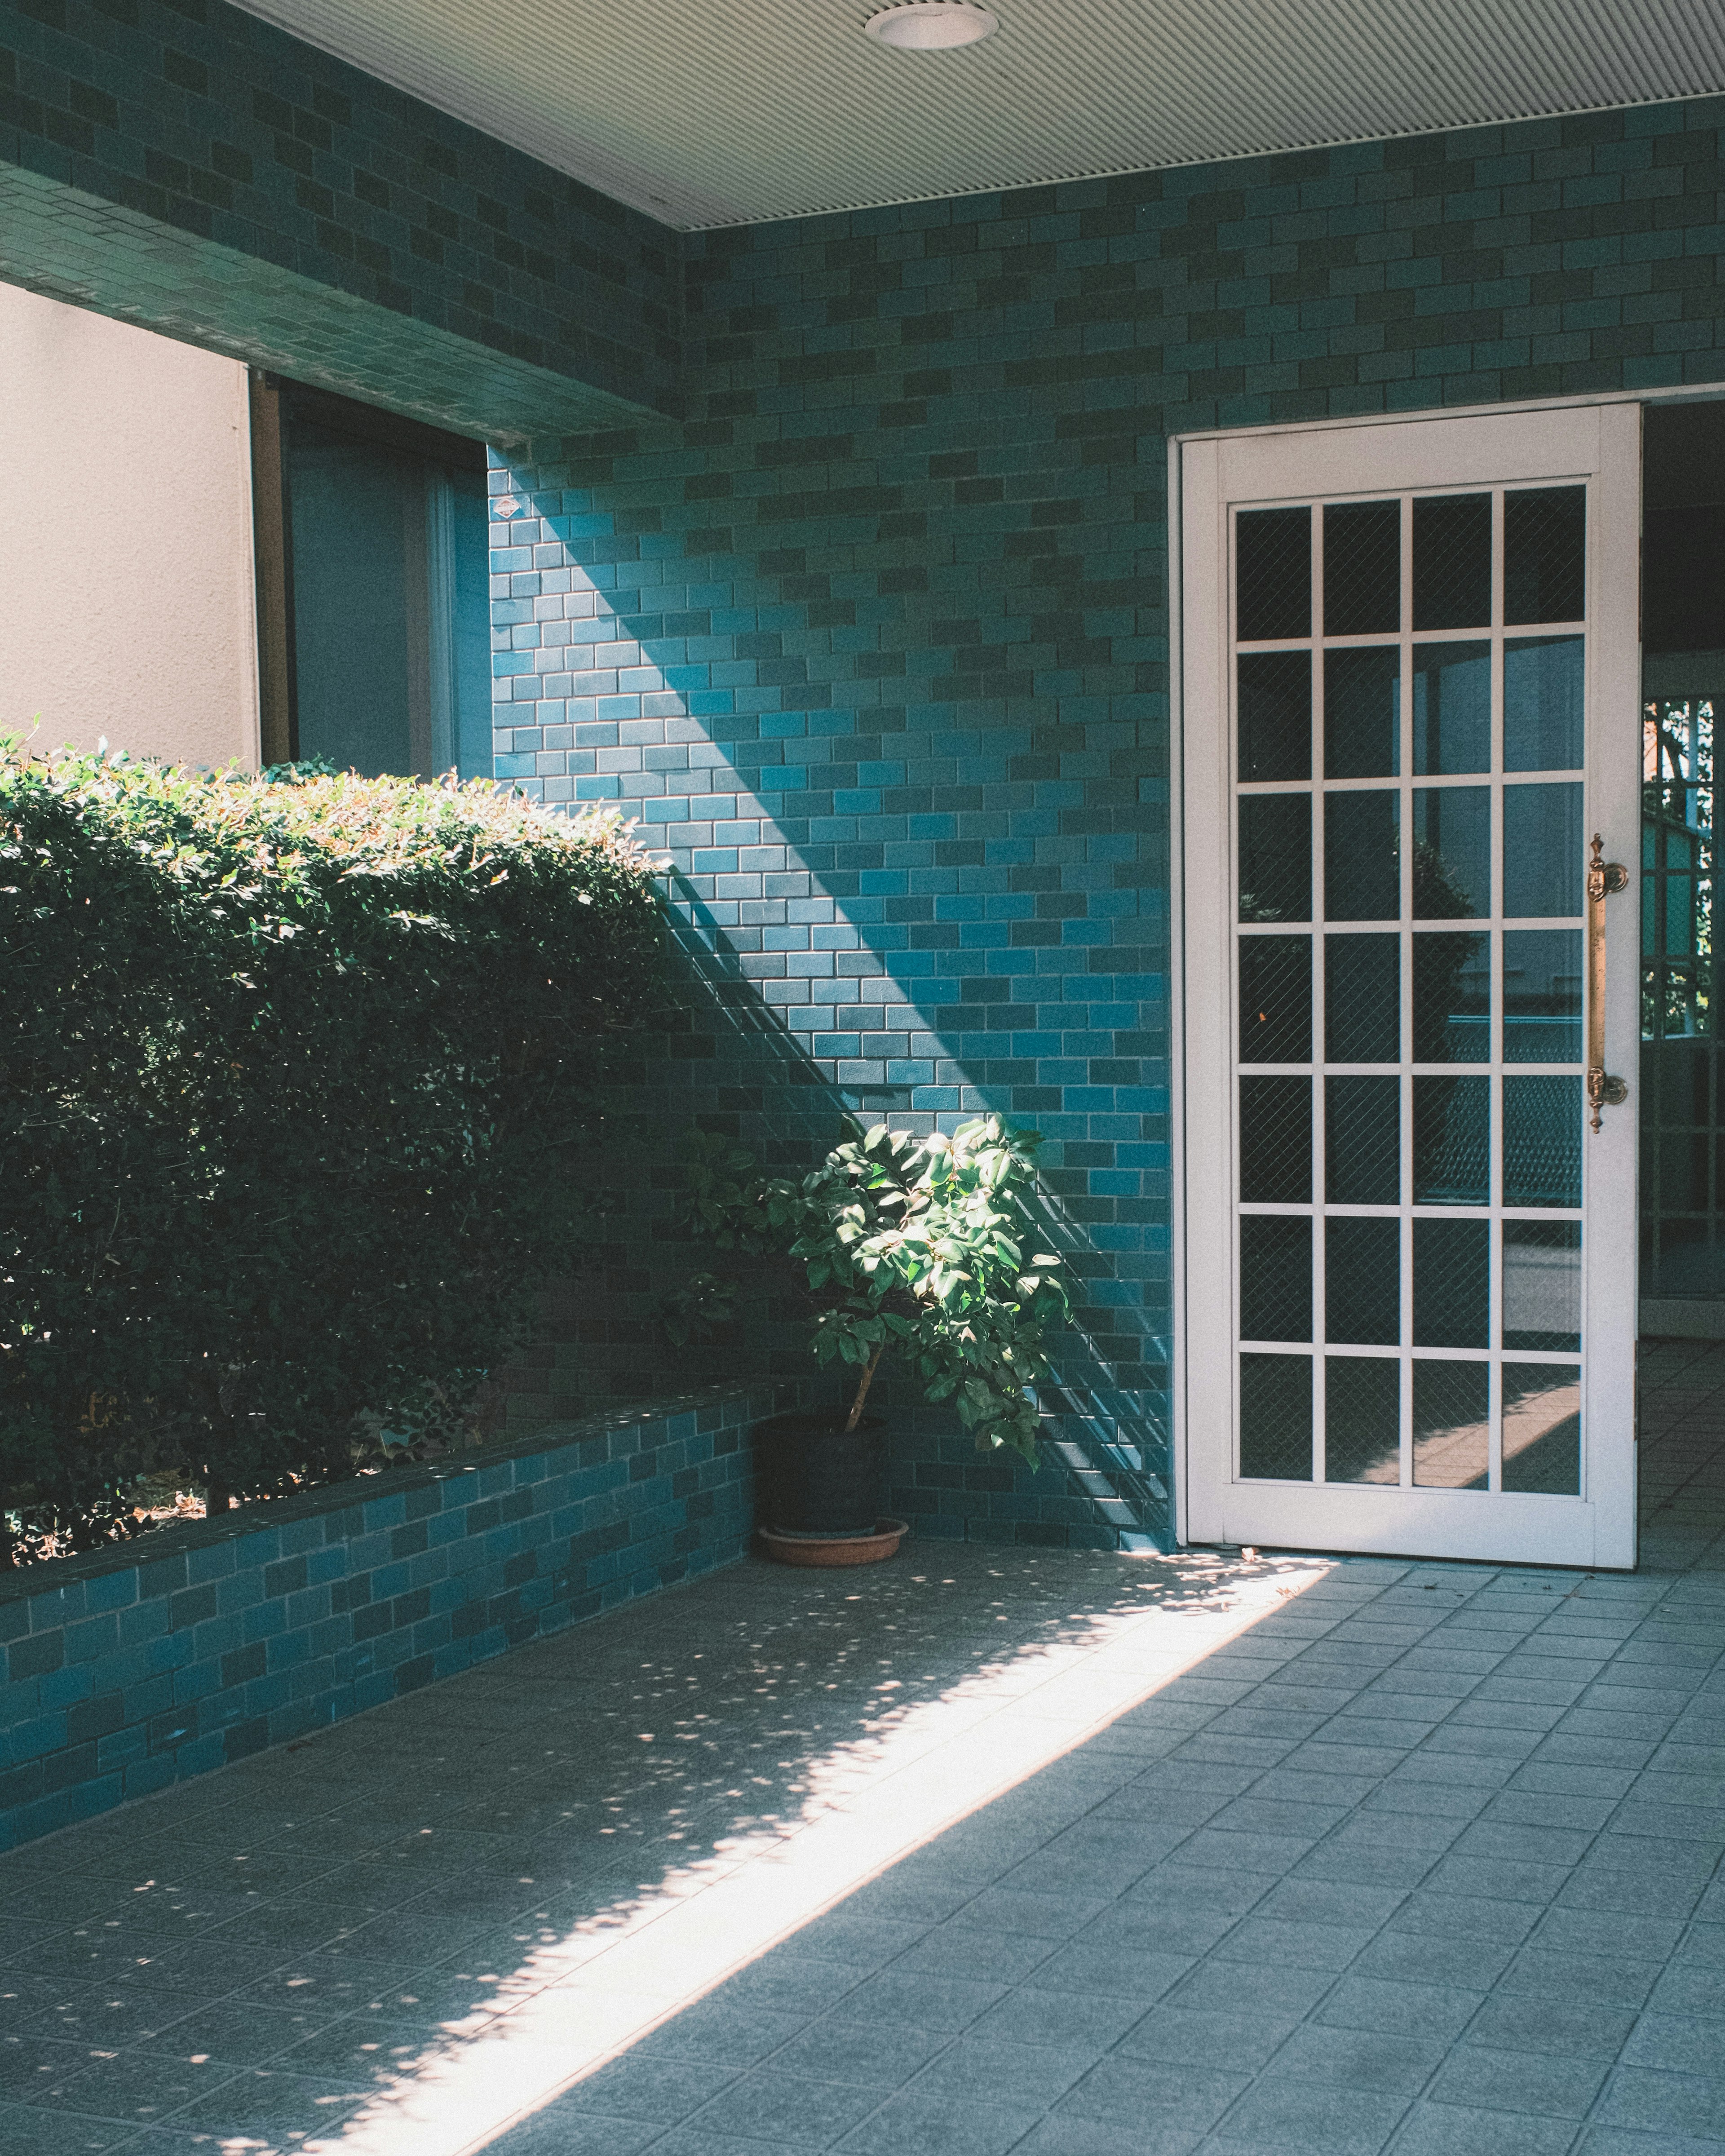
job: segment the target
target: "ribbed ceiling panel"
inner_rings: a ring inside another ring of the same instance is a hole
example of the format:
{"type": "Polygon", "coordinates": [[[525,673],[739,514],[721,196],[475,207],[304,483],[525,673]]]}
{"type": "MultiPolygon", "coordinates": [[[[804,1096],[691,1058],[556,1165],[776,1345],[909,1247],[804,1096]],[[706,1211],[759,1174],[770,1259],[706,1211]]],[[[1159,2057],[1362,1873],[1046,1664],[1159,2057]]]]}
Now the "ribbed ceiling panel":
{"type": "Polygon", "coordinates": [[[256,13],[665,223],[691,229],[1717,92],[1725,86],[1725,9],[1711,0],[991,0],[1003,27],[994,38],[958,51],[906,54],[862,35],[872,0],[248,0],[256,13]]]}

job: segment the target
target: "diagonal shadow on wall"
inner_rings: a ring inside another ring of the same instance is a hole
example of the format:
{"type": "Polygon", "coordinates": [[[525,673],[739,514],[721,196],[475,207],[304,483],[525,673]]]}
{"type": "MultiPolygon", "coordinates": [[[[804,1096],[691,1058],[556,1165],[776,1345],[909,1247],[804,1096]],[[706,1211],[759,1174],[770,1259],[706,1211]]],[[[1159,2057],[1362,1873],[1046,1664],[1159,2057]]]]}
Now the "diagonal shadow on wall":
{"type": "MultiPolygon", "coordinates": [[[[880,783],[833,793],[845,816],[810,820],[819,761],[863,754],[845,738],[881,718],[818,707],[803,714],[737,711],[732,695],[696,687],[716,673],[698,630],[716,614],[653,615],[621,580],[645,572],[609,512],[572,511],[569,494],[525,468],[494,475],[518,515],[506,527],[535,588],[555,578],[561,591],[519,602],[522,651],[499,664],[533,665],[532,690],[567,694],[568,711],[650,712],[639,721],[601,717],[583,730],[614,747],[570,752],[570,775],[551,786],[573,803],[615,804],[684,852],[670,886],[680,979],[675,1023],[636,1055],[621,1101],[600,1264],[547,1306],[552,1337],[535,1351],[547,1390],[525,1414],[566,1414],[576,1385],[649,1391],[663,1357],[648,1316],[653,1300],[701,1263],[675,1239],[675,1137],[691,1126],[732,1132],[783,1171],[832,1143],[845,1113],[925,1131],[988,1108],[1051,1127],[1045,1159],[1048,1232],[1069,1263],[1080,1306],[1045,1401],[1050,1465],[1035,1476],[1001,1458],[979,1460],[944,1417],[900,1401],[902,1455],[894,1501],[927,1531],[1002,1540],[1153,1548],[1167,1543],[1167,1342],[1143,1295],[1145,1234],[1110,1188],[1096,1196],[1082,1115],[1025,1114],[1022,1086],[1003,1076],[1008,1029],[1032,1022],[1017,995],[1037,951],[963,946],[956,928],[920,937],[901,926],[923,902],[882,900],[901,815],[886,816],[880,783]],[[829,1033],[809,1018],[811,994],[831,1007],[829,1033]],[[954,1055],[974,1045],[985,1060],[973,1074],[954,1055]],[[855,834],[842,845],[810,839],[829,829],[855,834]],[[628,682],[615,700],[576,692],[628,682]]],[[[1116,846],[1110,905],[1087,923],[1106,943],[1065,950],[1075,989],[1042,973],[1039,993],[1150,995],[1148,932],[1116,846]]],[[[766,1332],[699,1350],[701,1377],[752,1368],[807,1378],[810,1365],[779,1317],[766,1332]]],[[[1046,873],[1026,865],[1011,891],[980,844],[952,880],[1000,912],[1021,916],[1046,873]]],[[[1002,762],[1031,746],[1030,720],[1004,718],[989,752],[1002,762]]],[[[887,761],[857,766],[854,776],[882,783],[901,767],[887,761]]],[[[1070,1024],[1091,1024],[1095,1006],[1078,1001],[1070,1024]]],[[[571,722],[555,738],[577,742],[584,728],[571,722]]],[[[513,767],[542,769],[538,751],[513,767]]]]}

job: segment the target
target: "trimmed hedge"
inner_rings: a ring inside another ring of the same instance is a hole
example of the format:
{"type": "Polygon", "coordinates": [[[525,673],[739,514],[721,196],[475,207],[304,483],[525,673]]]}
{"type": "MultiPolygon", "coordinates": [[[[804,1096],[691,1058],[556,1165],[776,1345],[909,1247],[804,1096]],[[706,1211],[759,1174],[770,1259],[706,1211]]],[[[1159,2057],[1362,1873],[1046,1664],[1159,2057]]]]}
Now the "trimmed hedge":
{"type": "Polygon", "coordinates": [[[352,1471],[356,1417],[409,1424],[429,1400],[466,1393],[509,1346],[533,1285],[568,1263],[583,1228],[583,1182],[571,1155],[598,1117],[609,1042],[650,1009],[665,946],[651,862],[614,816],[562,819],[494,788],[281,770],[255,779],[99,757],[26,762],[12,752],[0,780],[0,1505],[33,1537],[57,1522],[59,1548],[126,1531],[136,1476],[170,1468],[211,1485],[213,1502],[352,1471]]]}

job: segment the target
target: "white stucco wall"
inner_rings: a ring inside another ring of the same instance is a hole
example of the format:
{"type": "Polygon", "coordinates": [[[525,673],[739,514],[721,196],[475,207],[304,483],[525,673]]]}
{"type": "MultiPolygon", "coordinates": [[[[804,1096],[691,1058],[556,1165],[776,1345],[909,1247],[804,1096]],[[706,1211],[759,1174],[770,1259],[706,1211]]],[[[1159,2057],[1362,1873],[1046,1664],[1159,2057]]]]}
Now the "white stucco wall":
{"type": "Polygon", "coordinates": [[[104,735],[113,747],[209,767],[259,762],[247,374],[234,361],[0,283],[0,733],[35,731],[30,747],[39,754],[69,742],[92,748],[104,735]]]}

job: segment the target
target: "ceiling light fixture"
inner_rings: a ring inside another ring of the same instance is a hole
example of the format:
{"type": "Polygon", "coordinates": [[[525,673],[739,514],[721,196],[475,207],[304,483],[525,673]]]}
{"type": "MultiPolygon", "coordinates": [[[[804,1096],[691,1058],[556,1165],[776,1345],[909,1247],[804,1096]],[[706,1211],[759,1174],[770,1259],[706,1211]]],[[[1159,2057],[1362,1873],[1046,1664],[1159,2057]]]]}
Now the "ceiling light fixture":
{"type": "Polygon", "coordinates": [[[971,0],[901,0],[901,4],[890,6],[870,17],[864,26],[870,37],[898,50],[919,51],[951,49],[978,43],[999,29],[999,19],[992,10],[971,0]]]}

